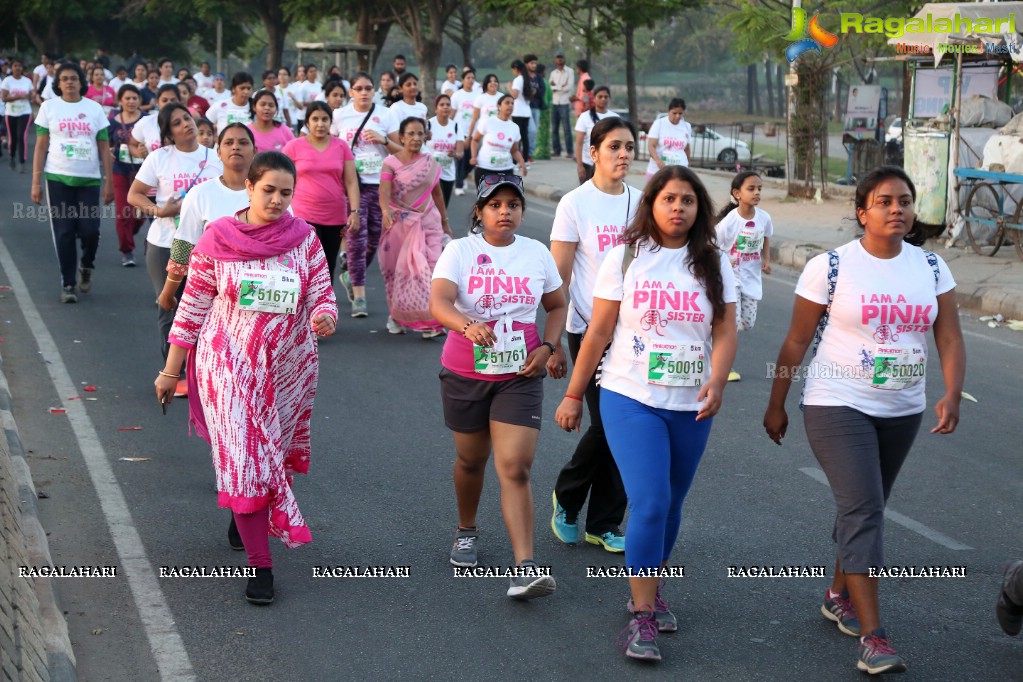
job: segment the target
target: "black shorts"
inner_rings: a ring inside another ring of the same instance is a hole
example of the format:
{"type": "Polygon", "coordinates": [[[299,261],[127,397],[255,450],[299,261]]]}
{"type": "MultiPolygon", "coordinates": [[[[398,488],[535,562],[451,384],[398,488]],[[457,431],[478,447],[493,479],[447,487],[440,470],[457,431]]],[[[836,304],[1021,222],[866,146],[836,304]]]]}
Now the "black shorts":
{"type": "Polygon", "coordinates": [[[540,429],[542,420],[543,386],[543,375],[534,378],[518,377],[501,381],[489,381],[467,378],[442,367],[439,375],[445,424],[452,432],[471,433],[487,430],[491,420],[503,423],[540,429]]]}

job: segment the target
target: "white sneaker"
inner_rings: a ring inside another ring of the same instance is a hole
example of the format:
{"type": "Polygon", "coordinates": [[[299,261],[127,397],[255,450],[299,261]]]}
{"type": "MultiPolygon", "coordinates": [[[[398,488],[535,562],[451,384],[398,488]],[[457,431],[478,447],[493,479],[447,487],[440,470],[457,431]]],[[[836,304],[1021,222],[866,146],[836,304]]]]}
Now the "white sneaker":
{"type": "Polygon", "coordinates": [[[454,191],[454,195],[457,196],[461,196],[465,195],[465,192],[464,188],[455,188],[454,191]]]}
{"type": "Polygon", "coordinates": [[[429,330],[431,331],[422,332],[422,339],[431,339],[446,335],[444,330],[429,330]]]}
{"type": "Polygon", "coordinates": [[[406,333],[406,331],[404,327],[396,322],[389,316],[387,320],[386,325],[387,330],[390,334],[397,335],[402,335],[406,333]]]}

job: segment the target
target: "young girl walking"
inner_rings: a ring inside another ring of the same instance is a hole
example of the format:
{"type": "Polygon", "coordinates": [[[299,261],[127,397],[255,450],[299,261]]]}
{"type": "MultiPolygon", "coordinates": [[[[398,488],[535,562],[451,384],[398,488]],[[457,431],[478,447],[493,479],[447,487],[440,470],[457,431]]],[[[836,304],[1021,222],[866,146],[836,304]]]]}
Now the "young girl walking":
{"type": "MultiPolygon", "coordinates": [[[[751,331],[756,321],[758,303],[762,296],[762,273],[771,273],[769,240],[773,234],[773,225],[770,215],[759,207],[763,182],[755,171],[743,171],[734,176],[731,186],[729,204],[718,213],[716,231],[718,247],[728,255],[737,282],[736,324],[739,331],[751,331]]],[[[729,372],[728,381],[740,381],[741,375],[733,369],[729,372]]]]}

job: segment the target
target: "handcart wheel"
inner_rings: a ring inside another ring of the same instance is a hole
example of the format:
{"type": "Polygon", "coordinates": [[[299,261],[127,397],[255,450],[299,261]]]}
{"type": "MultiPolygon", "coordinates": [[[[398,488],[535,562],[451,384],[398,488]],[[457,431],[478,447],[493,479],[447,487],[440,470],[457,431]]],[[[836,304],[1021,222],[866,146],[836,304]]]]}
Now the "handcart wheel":
{"type": "Polygon", "coordinates": [[[1005,236],[1004,217],[1000,210],[1001,201],[998,193],[993,186],[987,183],[979,183],[973,188],[968,196],[965,207],[965,231],[969,244],[977,254],[984,256],[994,256],[1001,246],[1005,236]],[[984,233],[980,226],[997,228],[989,243],[982,243],[974,236],[974,228],[980,234],[984,233]],[[970,223],[975,223],[973,228],[970,223]]]}

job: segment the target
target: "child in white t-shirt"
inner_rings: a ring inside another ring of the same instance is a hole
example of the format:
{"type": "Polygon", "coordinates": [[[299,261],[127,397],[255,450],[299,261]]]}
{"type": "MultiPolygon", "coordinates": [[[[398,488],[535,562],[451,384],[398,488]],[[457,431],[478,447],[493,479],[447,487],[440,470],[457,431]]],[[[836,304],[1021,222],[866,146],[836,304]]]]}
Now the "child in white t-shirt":
{"type": "MultiPolygon", "coordinates": [[[[762,181],[758,174],[752,171],[744,171],[737,174],[732,180],[730,203],[719,212],[716,230],[718,247],[727,254],[734,271],[738,294],[736,308],[736,320],[738,331],[750,331],[756,322],[758,302],[762,297],[762,273],[771,273],[769,240],[773,233],[773,225],[769,214],[758,207],[761,197],[762,181]]],[[[740,381],[741,375],[733,369],[728,376],[728,381],[740,381]]]]}

